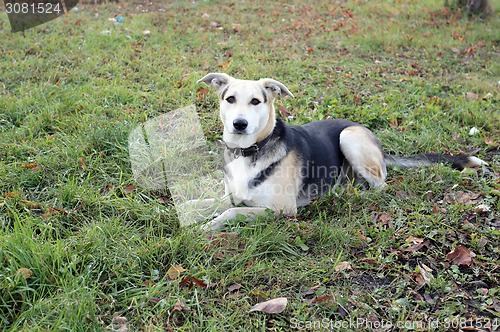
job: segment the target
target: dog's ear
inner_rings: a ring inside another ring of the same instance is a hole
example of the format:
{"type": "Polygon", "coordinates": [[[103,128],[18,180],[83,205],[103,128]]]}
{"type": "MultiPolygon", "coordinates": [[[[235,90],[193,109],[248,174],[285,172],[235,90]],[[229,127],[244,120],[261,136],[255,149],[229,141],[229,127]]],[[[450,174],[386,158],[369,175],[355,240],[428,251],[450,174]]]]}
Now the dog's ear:
{"type": "Polygon", "coordinates": [[[202,82],[216,89],[219,95],[221,93],[231,80],[235,79],[234,78],[224,73],[210,73],[201,79],[197,81],[197,83],[201,83],[202,82]]]}
{"type": "Polygon", "coordinates": [[[261,80],[264,87],[267,91],[270,91],[274,98],[275,97],[280,96],[287,95],[293,98],[294,97],[293,95],[288,89],[285,85],[280,82],[273,79],[267,78],[261,79],[261,80]]]}

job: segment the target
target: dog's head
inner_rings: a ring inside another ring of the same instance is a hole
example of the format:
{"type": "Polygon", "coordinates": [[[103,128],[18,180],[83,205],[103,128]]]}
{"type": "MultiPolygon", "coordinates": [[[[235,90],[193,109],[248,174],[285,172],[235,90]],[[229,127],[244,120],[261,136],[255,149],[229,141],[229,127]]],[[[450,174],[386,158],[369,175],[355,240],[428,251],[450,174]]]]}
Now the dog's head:
{"type": "Polygon", "coordinates": [[[284,84],[272,79],[266,78],[255,81],[249,80],[240,80],[223,73],[210,73],[197,82],[203,82],[216,89],[219,97],[220,107],[220,116],[224,126],[223,140],[227,143],[238,147],[245,148],[253,144],[262,139],[271,133],[275,123],[275,116],[273,102],[277,96],[287,95],[293,97],[293,95],[284,84]]]}

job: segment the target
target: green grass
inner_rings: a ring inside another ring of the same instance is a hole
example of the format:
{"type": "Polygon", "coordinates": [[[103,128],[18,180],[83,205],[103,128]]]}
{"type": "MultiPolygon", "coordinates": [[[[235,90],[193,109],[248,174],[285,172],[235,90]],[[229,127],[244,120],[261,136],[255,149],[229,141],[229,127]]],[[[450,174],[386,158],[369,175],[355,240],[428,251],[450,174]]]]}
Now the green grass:
{"type": "Polygon", "coordinates": [[[427,323],[443,331],[460,322],[489,331],[486,323],[498,324],[500,317],[498,277],[499,255],[499,82],[499,17],[471,18],[443,7],[441,1],[387,1],[247,2],[208,1],[137,4],[80,5],[66,16],[23,33],[11,34],[6,15],[0,17],[0,329],[8,331],[83,331],[127,328],[131,331],[262,331],[306,329],[374,330],[378,323],[389,331],[389,324],[412,323],[413,330],[429,330],[427,323]],[[298,212],[297,218],[263,217],[251,224],[233,220],[216,239],[194,228],[179,228],[173,208],[162,201],[163,193],[137,188],[130,193],[125,188],[134,184],[126,143],[130,132],[140,124],[167,111],[193,104],[198,108],[206,136],[212,141],[221,137],[215,93],[204,95],[196,81],[213,70],[245,78],[273,77],[287,85],[297,98],[279,101],[293,117],[287,120],[294,125],[328,117],[344,117],[367,125],[379,136],[386,151],[400,156],[424,152],[452,153],[471,152],[489,162],[490,167],[461,173],[439,165],[424,169],[390,170],[387,191],[364,191],[348,185],[298,212]],[[253,304],[275,297],[288,297],[288,306],[282,314],[247,313],[253,304]],[[476,254],[470,266],[456,266],[446,255],[461,244],[476,254]],[[422,286],[417,283],[423,264],[431,269],[432,279],[422,286]],[[187,270],[177,279],[168,278],[168,270],[176,263],[187,270]],[[420,249],[408,252],[412,236],[429,242],[420,249]],[[183,276],[192,276],[209,287],[182,284],[183,276]],[[178,299],[191,309],[179,312],[173,310],[178,299]],[[345,260],[353,269],[338,271],[336,266],[345,260]],[[115,24],[107,18],[124,15],[124,22],[115,24]],[[468,135],[473,126],[481,131],[475,136],[468,135]],[[242,288],[227,290],[234,283],[242,288]],[[482,203],[489,211],[477,209],[482,203]]]}

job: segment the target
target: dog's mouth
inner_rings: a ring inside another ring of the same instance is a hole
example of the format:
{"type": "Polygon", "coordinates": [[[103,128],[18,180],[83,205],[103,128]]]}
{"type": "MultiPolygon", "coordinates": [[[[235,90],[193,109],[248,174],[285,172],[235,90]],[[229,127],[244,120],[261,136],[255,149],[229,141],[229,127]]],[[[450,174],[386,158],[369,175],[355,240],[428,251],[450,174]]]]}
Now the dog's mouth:
{"type": "Polygon", "coordinates": [[[249,132],[249,128],[248,128],[241,130],[237,129],[233,127],[230,127],[226,129],[230,134],[235,135],[244,136],[242,135],[247,135],[252,134],[249,132]]]}

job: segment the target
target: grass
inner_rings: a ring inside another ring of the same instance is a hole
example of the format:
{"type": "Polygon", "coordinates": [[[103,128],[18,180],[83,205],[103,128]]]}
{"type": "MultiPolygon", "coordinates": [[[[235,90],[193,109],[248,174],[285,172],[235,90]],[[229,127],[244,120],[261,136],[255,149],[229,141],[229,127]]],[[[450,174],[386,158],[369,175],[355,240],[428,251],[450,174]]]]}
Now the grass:
{"type": "Polygon", "coordinates": [[[493,331],[500,317],[498,277],[499,259],[499,91],[499,17],[471,18],[443,7],[438,1],[408,1],[296,2],[235,2],[215,1],[81,5],[70,14],[23,33],[10,34],[6,15],[0,18],[0,195],[0,329],[8,331],[89,330],[185,331],[333,330],[458,330],[457,326],[493,331]],[[299,212],[296,218],[266,216],[251,224],[235,220],[222,233],[208,235],[194,228],[179,228],[172,206],[164,203],[165,193],[136,188],[128,157],[127,136],[138,125],[165,112],[195,103],[209,141],[221,138],[215,93],[205,94],[196,81],[210,71],[222,71],[252,80],[266,75],[284,82],[297,98],[278,101],[290,114],[289,123],[298,124],[328,117],[342,117],[361,122],[378,134],[386,151],[401,156],[424,152],[452,153],[471,152],[489,162],[489,168],[459,172],[440,165],[424,169],[390,170],[387,191],[364,191],[347,185],[299,212]],[[247,313],[253,304],[276,297],[288,297],[287,309],[281,314],[247,313]],[[468,265],[446,256],[461,244],[476,255],[468,265]],[[185,271],[178,277],[170,268],[179,264],[185,271]],[[123,23],[113,23],[107,18],[123,15],[123,23]],[[468,135],[472,126],[480,130],[478,135],[468,135]]]}

